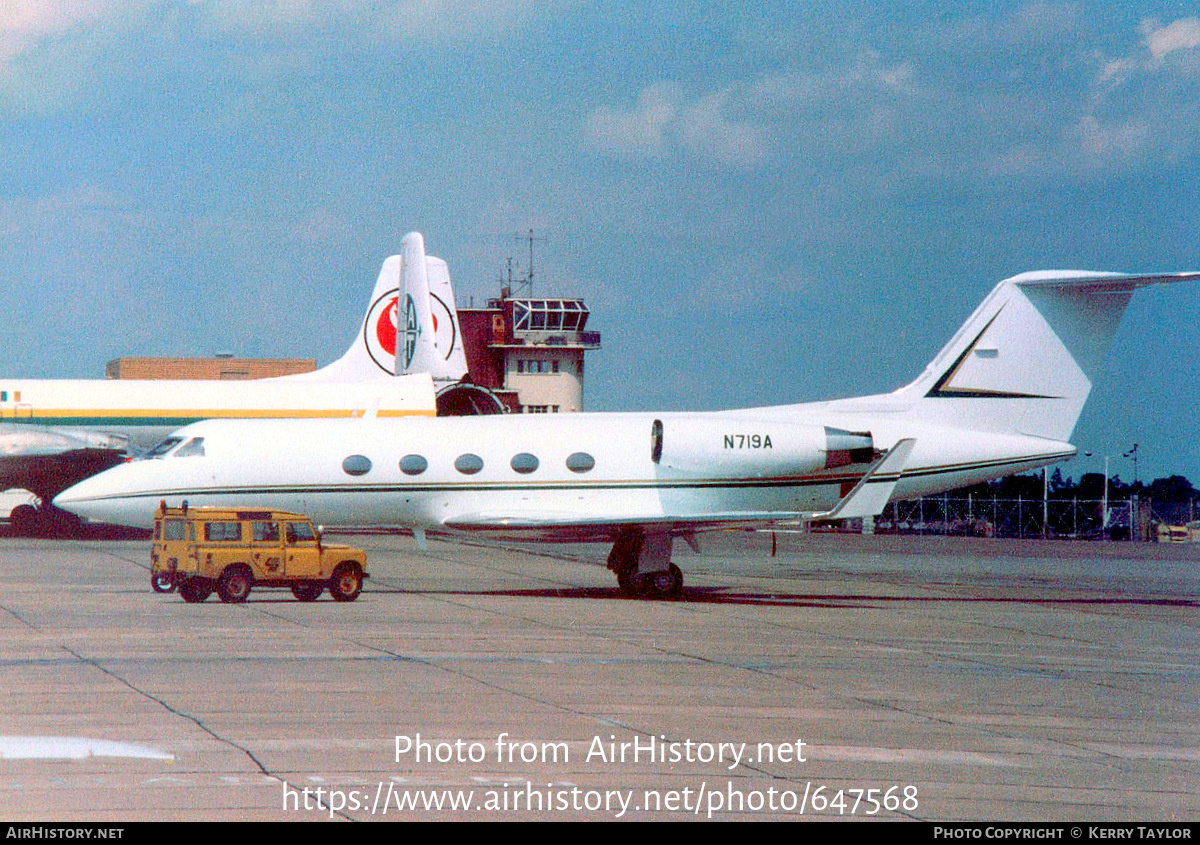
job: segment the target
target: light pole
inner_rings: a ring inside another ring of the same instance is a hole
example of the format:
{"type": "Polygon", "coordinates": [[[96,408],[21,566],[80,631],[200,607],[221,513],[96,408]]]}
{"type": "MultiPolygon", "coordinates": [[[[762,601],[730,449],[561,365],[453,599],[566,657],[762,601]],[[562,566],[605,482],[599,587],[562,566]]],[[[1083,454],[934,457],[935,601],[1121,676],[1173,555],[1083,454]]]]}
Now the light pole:
{"type": "MultiPolygon", "coordinates": [[[[1109,464],[1110,456],[1104,455],[1104,481],[1102,505],[1102,531],[1106,530],[1108,521],[1109,464]]],[[[1122,457],[1128,458],[1132,457],[1134,461],[1134,482],[1136,486],[1137,470],[1137,456],[1138,444],[1135,443],[1131,449],[1123,453],[1122,457]]],[[[1132,506],[1129,514],[1130,528],[1130,539],[1134,539],[1134,516],[1132,506]]],[[[1085,457],[1098,456],[1091,452],[1084,452],[1085,457]]]]}
{"type": "Polygon", "coordinates": [[[1138,475],[1138,446],[1136,442],[1132,448],[1122,454],[1123,458],[1132,458],[1134,469],[1133,487],[1129,501],[1130,541],[1140,541],[1140,498],[1137,491],[1138,475]],[[1137,523],[1135,531],[1135,522],[1137,523]]]}

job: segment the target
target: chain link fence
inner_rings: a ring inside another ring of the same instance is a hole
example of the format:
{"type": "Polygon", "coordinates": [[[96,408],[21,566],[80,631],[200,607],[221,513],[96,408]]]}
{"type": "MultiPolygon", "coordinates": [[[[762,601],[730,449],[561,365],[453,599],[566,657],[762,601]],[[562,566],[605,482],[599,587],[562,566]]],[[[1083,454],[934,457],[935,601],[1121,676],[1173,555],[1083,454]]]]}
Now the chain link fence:
{"type": "MultiPolygon", "coordinates": [[[[893,533],[1021,538],[1137,540],[1152,542],[1168,532],[1159,526],[1185,528],[1200,518],[1200,502],[1161,503],[1133,498],[1125,500],[1031,499],[1002,499],[994,497],[952,496],[948,494],[890,503],[874,521],[874,533],[893,533]]],[[[1200,540],[1200,523],[1193,527],[1192,534],[1200,540]]],[[[1185,531],[1176,530],[1174,539],[1184,539],[1185,531]]],[[[855,530],[856,526],[846,526],[846,530],[855,530]]]]}

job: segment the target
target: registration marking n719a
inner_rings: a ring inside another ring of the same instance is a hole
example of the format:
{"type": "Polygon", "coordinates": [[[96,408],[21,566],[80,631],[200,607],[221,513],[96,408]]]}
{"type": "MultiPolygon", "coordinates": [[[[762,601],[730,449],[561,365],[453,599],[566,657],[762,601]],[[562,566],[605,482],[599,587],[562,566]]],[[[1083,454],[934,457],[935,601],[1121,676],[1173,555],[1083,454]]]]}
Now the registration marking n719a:
{"type": "Polygon", "coordinates": [[[769,435],[751,434],[726,434],[724,437],[724,448],[729,449],[768,449],[773,448],[771,440],[769,435]]]}

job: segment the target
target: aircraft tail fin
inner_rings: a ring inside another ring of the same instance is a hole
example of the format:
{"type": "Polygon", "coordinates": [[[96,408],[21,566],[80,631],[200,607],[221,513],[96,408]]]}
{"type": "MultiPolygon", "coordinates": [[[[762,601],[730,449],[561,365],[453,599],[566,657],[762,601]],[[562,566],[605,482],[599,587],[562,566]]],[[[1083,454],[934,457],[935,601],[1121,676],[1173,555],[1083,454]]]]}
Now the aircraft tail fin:
{"type": "Polygon", "coordinates": [[[1157,275],[1131,275],[1075,271],[1047,271],[1019,275],[1000,282],[917,379],[896,393],[914,400],[910,412],[923,421],[961,428],[1015,433],[1068,441],[1133,291],[1147,285],[1200,279],[1200,273],[1157,275]]]}
{"type": "Polygon", "coordinates": [[[425,256],[423,238],[419,233],[411,233],[402,240],[402,254],[388,257],[383,263],[362,323],[351,345],[340,358],[314,372],[282,377],[295,380],[363,382],[381,380],[412,373],[429,373],[437,384],[459,381],[467,372],[453,292],[446,263],[442,259],[425,256]]]}
{"type": "Polygon", "coordinates": [[[404,330],[396,346],[395,373],[428,372],[436,384],[458,382],[468,373],[448,268],[443,260],[426,256],[423,236],[413,231],[402,240],[402,258],[400,288],[400,304],[397,310],[398,325],[403,325],[404,330]]]}

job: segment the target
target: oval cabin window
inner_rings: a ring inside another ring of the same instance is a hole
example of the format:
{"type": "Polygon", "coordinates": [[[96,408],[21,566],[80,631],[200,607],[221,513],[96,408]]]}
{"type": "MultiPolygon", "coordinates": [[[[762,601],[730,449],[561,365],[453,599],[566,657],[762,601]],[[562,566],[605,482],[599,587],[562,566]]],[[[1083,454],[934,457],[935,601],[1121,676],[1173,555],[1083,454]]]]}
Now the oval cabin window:
{"type": "Polygon", "coordinates": [[[529,453],[519,453],[512,458],[510,464],[514,471],[521,474],[528,474],[534,472],[539,467],[539,461],[537,457],[529,453]]]}
{"type": "Polygon", "coordinates": [[[400,460],[399,467],[404,474],[412,476],[419,475],[426,471],[428,467],[428,462],[423,456],[417,455],[407,455],[400,460]]]}
{"type": "Polygon", "coordinates": [[[455,460],[454,467],[461,473],[469,475],[475,474],[482,470],[484,464],[482,458],[473,454],[468,453],[460,456],[455,460]]]}
{"type": "Polygon", "coordinates": [[[588,472],[594,468],[595,464],[595,459],[590,454],[582,452],[577,452],[570,455],[566,460],[566,467],[573,472],[578,473],[588,472]]]}
{"type": "Polygon", "coordinates": [[[360,455],[351,455],[344,460],[342,465],[343,471],[352,476],[360,476],[365,474],[371,470],[372,466],[371,462],[367,457],[360,455]]]}

